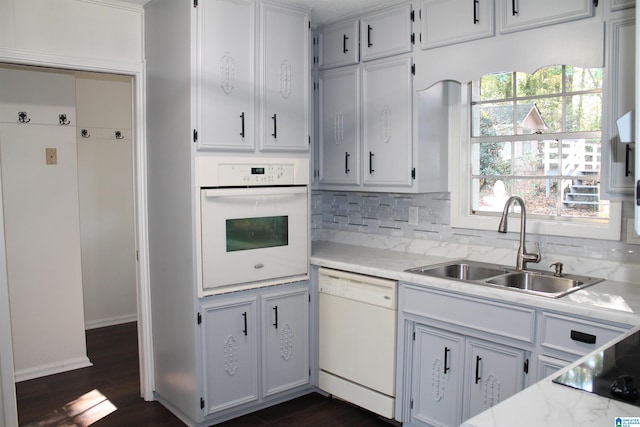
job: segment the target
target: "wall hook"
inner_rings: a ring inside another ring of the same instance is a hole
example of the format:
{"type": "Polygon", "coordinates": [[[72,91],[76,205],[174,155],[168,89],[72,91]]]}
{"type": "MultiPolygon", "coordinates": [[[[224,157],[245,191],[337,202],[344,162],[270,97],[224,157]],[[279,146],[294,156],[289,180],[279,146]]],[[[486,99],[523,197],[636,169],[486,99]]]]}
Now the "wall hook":
{"type": "Polygon", "coordinates": [[[19,112],[18,115],[18,122],[23,123],[27,123],[31,121],[31,119],[27,117],[27,113],[25,112],[19,112]]]}
{"type": "Polygon", "coordinates": [[[83,129],[82,128],[81,133],[82,138],[89,138],[90,136],[90,135],[87,129],[83,129]]]}
{"type": "Polygon", "coordinates": [[[59,121],[60,125],[69,125],[70,123],[71,122],[67,119],[67,115],[65,114],[59,114],[59,121]]]}
{"type": "Polygon", "coordinates": [[[123,136],[121,131],[115,131],[115,138],[118,139],[124,139],[124,136],[123,136]]]}

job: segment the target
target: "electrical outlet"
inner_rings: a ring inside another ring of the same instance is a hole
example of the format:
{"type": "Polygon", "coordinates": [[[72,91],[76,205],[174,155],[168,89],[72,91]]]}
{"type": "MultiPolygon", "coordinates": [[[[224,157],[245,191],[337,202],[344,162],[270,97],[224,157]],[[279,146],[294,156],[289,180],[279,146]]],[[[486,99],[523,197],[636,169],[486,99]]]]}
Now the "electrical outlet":
{"type": "Polygon", "coordinates": [[[629,244],[640,245],[640,237],[636,232],[634,226],[634,219],[632,218],[628,218],[627,221],[627,236],[626,240],[627,244],[629,244]]]}
{"type": "Polygon", "coordinates": [[[57,149],[55,148],[47,148],[45,149],[46,159],[46,165],[56,165],[57,163],[57,149]]]}
{"type": "Polygon", "coordinates": [[[418,207],[414,206],[409,206],[408,221],[409,225],[418,225],[419,219],[419,211],[418,207]]]}

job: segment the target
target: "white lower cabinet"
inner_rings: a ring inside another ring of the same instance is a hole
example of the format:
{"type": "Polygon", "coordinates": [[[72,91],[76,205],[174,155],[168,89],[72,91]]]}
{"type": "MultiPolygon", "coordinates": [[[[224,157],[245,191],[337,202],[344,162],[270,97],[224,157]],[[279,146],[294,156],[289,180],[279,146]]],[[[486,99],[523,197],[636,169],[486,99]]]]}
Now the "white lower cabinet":
{"type": "Polygon", "coordinates": [[[411,391],[411,422],[417,425],[438,426],[457,426],[465,419],[469,418],[491,407],[522,389],[524,382],[525,351],[440,330],[416,323],[412,356],[413,360],[413,371],[411,391]]]}
{"type": "Polygon", "coordinates": [[[257,403],[298,387],[309,385],[309,286],[295,286],[281,290],[276,289],[247,295],[239,293],[228,298],[222,297],[202,305],[202,344],[204,383],[202,405],[205,417],[247,404],[257,403]]]}

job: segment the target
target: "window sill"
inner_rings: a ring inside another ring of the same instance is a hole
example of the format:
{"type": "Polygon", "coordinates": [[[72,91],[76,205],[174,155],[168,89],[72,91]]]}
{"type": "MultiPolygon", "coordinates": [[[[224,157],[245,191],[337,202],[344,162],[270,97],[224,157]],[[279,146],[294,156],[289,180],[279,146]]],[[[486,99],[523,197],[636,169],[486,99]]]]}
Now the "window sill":
{"type": "MultiPolygon", "coordinates": [[[[528,234],[536,234],[569,237],[619,241],[621,237],[622,213],[622,203],[618,201],[610,201],[610,217],[608,223],[599,223],[582,221],[560,220],[551,221],[532,218],[527,218],[526,230],[528,234]]],[[[464,206],[452,197],[451,208],[451,227],[460,228],[486,230],[497,230],[500,217],[472,215],[464,212],[464,206]]],[[[512,227],[511,231],[519,231],[519,225],[514,222],[512,227]]]]}

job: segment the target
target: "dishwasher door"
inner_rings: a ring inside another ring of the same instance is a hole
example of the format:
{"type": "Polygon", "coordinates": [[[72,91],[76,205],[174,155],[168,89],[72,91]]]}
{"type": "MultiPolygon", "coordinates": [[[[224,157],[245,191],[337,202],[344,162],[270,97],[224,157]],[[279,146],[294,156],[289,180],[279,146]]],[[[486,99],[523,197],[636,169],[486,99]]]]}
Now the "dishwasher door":
{"type": "Polygon", "coordinates": [[[395,392],[395,368],[397,312],[397,282],[389,280],[321,268],[319,272],[319,384],[321,389],[386,417],[392,418],[395,392]]]}

